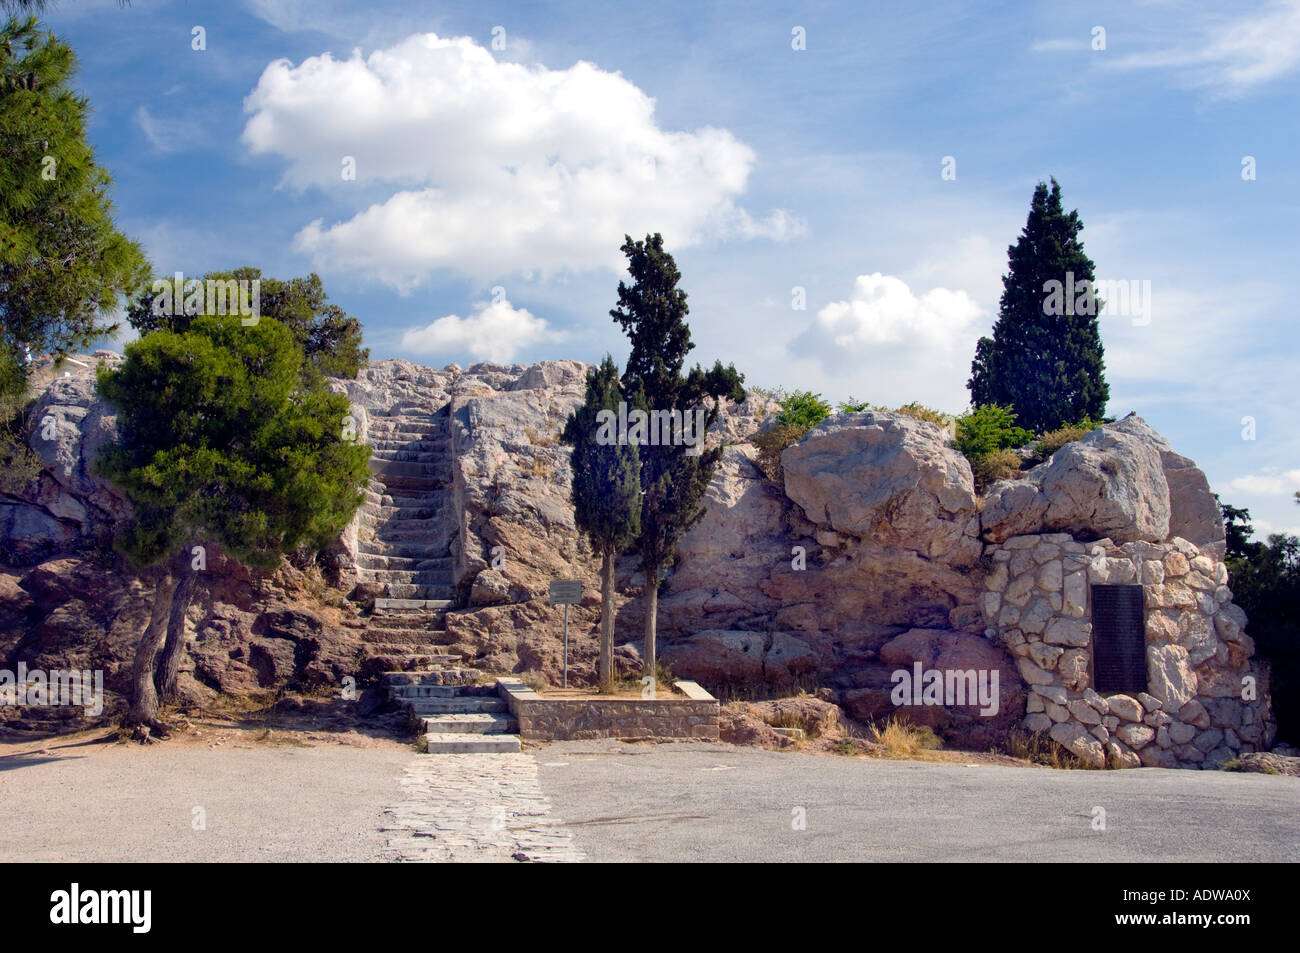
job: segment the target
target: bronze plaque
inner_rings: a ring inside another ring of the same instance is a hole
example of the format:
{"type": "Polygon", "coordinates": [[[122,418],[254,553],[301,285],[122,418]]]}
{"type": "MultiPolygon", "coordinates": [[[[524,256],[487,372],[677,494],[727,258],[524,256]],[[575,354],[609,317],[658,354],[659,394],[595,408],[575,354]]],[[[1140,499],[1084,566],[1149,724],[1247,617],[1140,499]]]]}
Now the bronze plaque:
{"type": "Polygon", "coordinates": [[[1091,590],[1092,603],[1093,673],[1094,688],[1098,693],[1115,692],[1141,692],[1147,690],[1143,586],[1139,585],[1092,585],[1091,590]]]}

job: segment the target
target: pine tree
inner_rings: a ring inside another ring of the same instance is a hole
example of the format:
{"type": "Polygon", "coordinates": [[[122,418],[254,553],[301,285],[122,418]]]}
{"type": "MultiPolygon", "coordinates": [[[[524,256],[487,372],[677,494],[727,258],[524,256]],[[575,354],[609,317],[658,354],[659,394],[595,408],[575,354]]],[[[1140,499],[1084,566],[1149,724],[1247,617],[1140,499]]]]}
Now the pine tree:
{"type": "Polygon", "coordinates": [[[1078,237],[1083,227],[1077,211],[1063,212],[1059,185],[1053,177],[1050,192],[1046,183],[1036,185],[1027,222],[1016,244],[1009,248],[1009,273],[1003,277],[1004,289],[992,337],[979,340],[968,385],[973,406],[995,404],[1012,407],[1020,424],[1038,433],[1103,416],[1109,396],[1104,376],[1103,350],[1097,316],[1103,304],[1091,290],[1095,270],[1078,237]]]}
{"type": "Polygon", "coordinates": [[[107,193],[112,179],[96,162],[85,133],[88,102],[74,93],[70,84],[77,65],[73,51],[51,34],[39,31],[35,17],[7,20],[0,29],[0,344],[25,369],[28,351],[64,354],[88,345],[95,337],[117,328],[102,321],[118,308],[120,295],[134,293],[148,276],[148,265],[139,246],[116,230],[107,193]]]}
{"type": "Polygon", "coordinates": [[[150,622],[136,648],[131,724],[159,727],[154,661],[170,620],[183,619],[190,595],[203,578],[192,564],[192,548],[214,540],[232,559],[266,570],[300,545],[322,546],[347,523],[362,500],[370,448],[348,441],[343,423],[351,408],[345,396],[329,392],[318,377],[303,374],[304,357],[291,332],[278,322],[263,317],[256,326],[242,326],[239,317],[202,316],[184,333],[160,331],[127,345],[125,362],[115,371],[99,371],[100,396],[118,408],[119,443],[107,449],[96,462],[97,471],[121,488],[134,505],[134,519],[122,527],[115,544],[133,563],[155,575],[156,593],[150,622]]]}
{"type": "MultiPolygon", "coordinates": [[[[743,400],[742,378],[731,364],[724,368],[719,360],[706,372],[697,365],[684,378],[681,373],[687,353],[694,347],[685,318],[689,311],[685,292],[676,287],[681,276],[671,255],[664,250],[662,236],[656,233],[639,242],[626,235],[623,250],[633,284],[619,283],[618,306],[609,312],[631,339],[632,348],[623,377],[623,392],[633,397],[628,403],[647,411],[677,411],[685,416],[704,409],[704,432],[716,421],[722,399],[743,400]]],[[[647,675],[656,676],[657,599],[662,571],[671,563],[679,538],[704,515],[703,498],[723,451],[719,446],[693,454],[684,443],[640,446],[642,502],[641,529],[636,545],[645,579],[645,641],[643,661],[647,675]]]]}
{"type": "Polygon", "coordinates": [[[208,282],[259,281],[259,314],[280,322],[290,329],[311,366],[325,376],[353,378],[369,358],[369,350],[362,347],[362,329],[360,321],[329,301],[320,278],[315,272],[304,278],[294,278],[287,281],[264,277],[259,268],[241,267],[229,272],[210,272],[197,279],[185,279],[179,288],[171,276],[154,280],[127,307],[127,321],[142,336],[157,330],[182,332],[188,329],[195,315],[187,313],[183,306],[187,293],[195,296],[195,285],[202,284],[205,295],[208,282]],[[163,282],[167,287],[154,291],[155,282],[163,282]]]}
{"type": "Polygon", "coordinates": [[[569,416],[561,439],[572,447],[571,460],[573,479],[571,493],[577,527],[588,536],[594,549],[602,558],[602,603],[598,676],[599,690],[608,691],[613,688],[614,592],[614,558],[632,543],[639,533],[641,504],[639,451],[637,445],[602,442],[598,439],[602,410],[617,415],[620,403],[625,401],[621,388],[618,368],[611,355],[606,357],[600,366],[587,373],[585,402],[569,416]]]}

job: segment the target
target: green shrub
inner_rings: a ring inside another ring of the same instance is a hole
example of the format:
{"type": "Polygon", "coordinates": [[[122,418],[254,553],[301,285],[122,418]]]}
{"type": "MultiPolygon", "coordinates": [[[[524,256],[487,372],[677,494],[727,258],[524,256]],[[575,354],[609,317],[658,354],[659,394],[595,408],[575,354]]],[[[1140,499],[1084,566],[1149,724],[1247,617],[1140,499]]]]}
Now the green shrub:
{"type": "Polygon", "coordinates": [[[750,440],[759,451],[757,464],[767,477],[779,485],[783,485],[783,471],[781,465],[781,455],[786,448],[796,443],[812,429],[812,425],[798,425],[782,424],[767,432],[754,435],[750,440]]]}
{"type": "Polygon", "coordinates": [[[867,411],[873,409],[869,401],[858,401],[851,394],[847,400],[840,402],[837,408],[839,413],[854,413],[867,411]]]}
{"type": "MultiPolygon", "coordinates": [[[[944,429],[948,428],[953,419],[951,415],[926,407],[918,402],[913,401],[893,409],[889,412],[910,416],[916,419],[935,424],[944,429]]],[[[887,410],[879,406],[878,410],[887,410]]]]}
{"type": "Polygon", "coordinates": [[[776,418],[780,424],[792,426],[804,426],[807,430],[816,425],[831,414],[833,408],[817,394],[807,391],[796,391],[780,402],[781,409],[776,418]]]}
{"type": "Polygon", "coordinates": [[[1041,434],[1034,443],[1032,448],[1036,458],[1041,461],[1049,458],[1058,450],[1066,444],[1082,439],[1088,433],[1100,426],[1099,422],[1084,420],[1077,424],[1066,426],[1041,434]]]}
{"type": "Polygon", "coordinates": [[[1014,450],[1004,449],[982,454],[968,456],[977,490],[982,490],[997,480],[1013,478],[1020,471],[1021,459],[1014,450]]]}
{"type": "Polygon", "coordinates": [[[0,493],[16,496],[20,494],[38,478],[42,468],[41,459],[27,446],[24,413],[28,400],[26,395],[27,385],[26,372],[12,357],[0,349],[0,493]]]}
{"type": "Polygon", "coordinates": [[[1033,433],[1015,425],[1015,413],[1009,408],[994,404],[980,406],[957,418],[955,447],[973,461],[974,457],[1025,445],[1034,437],[1033,433]]]}

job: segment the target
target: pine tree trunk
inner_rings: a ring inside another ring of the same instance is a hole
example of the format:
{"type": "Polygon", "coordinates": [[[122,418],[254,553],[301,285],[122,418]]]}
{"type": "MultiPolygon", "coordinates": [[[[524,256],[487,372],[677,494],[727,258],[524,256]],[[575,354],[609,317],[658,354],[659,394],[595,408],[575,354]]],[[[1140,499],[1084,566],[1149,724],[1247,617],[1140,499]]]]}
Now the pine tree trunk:
{"type": "Polygon", "coordinates": [[[154,683],[154,660],[165,636],[173,598],[178,582],[178,578],[170,566],[161,576],[156,586],[150,621],[137,646],[133,668],[133,699],[128,722],[137,728],[143,725],[152,727],[158,725],[158,700],[154,683]]]}
{"type": "Polygon", "coordinates": [[[197,573],[191,569],[185,573],[173,597],[169,617],[166,641],[155,677],[157,695],[161,701],[167,701],[176,695],[179,667],[185,652],[185,636],[186,616],[198,579],[197,573]]]}
{"type": "Polygon", "coordinates": [[[607,551],[603,554],[602,573],[602,597],[601,624],[598,669],[598,684],[600,692],[610,692],[613,688],[614,596],[615,581],[614,574],[614,552],[607,551]]]}
{"type": "Polygon", "coordinates": [[[658,568],[647,571],[647,580],[645,594],[645,636],[643,657],[644,673],[652,677],[656,677],[657,670],[656,661],[656,638],[658,583],[658,568]]]}

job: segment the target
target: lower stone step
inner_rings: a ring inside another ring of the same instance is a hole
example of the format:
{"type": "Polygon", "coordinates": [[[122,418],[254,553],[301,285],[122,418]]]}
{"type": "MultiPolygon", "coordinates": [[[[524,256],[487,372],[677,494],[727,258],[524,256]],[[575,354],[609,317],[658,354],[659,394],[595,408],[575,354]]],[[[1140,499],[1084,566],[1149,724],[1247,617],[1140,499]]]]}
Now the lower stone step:
{"type": "Polygon", "coordinates": [[[418,699],[458,697],[459,686],[452,684],[424,684],[389,685],[389,690],[393,699],[401,701],[413,701],[418,699]]]}
{"type": "MultiPolygon", "coordinates": [[[[404,600],[411,604],[422,602],[435,608],[439,602],[450,605],[455,592],[451,585],[435,585],[392,583],[375,583],[383,586],[384,598],[404,600]]],[[[359,574],[359,582],[370,582],[364,571],[359,574]]]]}
{"type": "Polygon", "coordinates": [[[420,736],[417,742],[417,750],[423,753],[436,754],[479,753],[517,753],[521,751],[520,738],[516,735],[469,735],[461,733],[427,733],[420,736]]]}
{"type": "Polygon", "coordinates": [[[422,649],[429,651],[438,651],[452,640],[450,634],[442,630],[372,629],[361,632],[361,641],[370,644],[403,645],[413,650],[422,649]]]}
{"type": "MultiPolygon", "coordinates": [[[[444,679],[445,672],[440,670],[430,670],[426,671],[404,669],[388,671],[380,674],[384,684],[390,687],[425,685],[435,685],[442,686],[448,684],[444,679]]],[[[454,694],[464,697],[489,697],[495,699],[499,698],[496,686],[491,683],[480,685],[460,685],[454,694]]]]}
{"type": "Polygon", "coordinates": [[[435,611],[449,609],[453,604],[453,600],[447,599],[417,599],[382,597],[377,597],[374,602],[375,611],[392,610],[424,610],[435,611]]]}
{"type": "Polygon", "coordinates": [[[454,698],[423,698],[405,701],[416,716],[429,716],[449,714],[493,713],[504,713],[508,711],[508,704],[500,698],[484,697],[458,697],[454,698]]]}
{"type": "Polygon", "coordinates": [[[518,722],[513,716],[497,713],[461,713],[434,716],[423,718],[423,724],[426,732],[434,734],[469,734],[473,735],[508,734],[517,734],[519,729],[518,722]]]}
{"type": "Polygon", "coordinates": [[[463,658],[463,656],[446,652],[443,646],[431,645],[427,642],[417,643],[407,641],[381,642],[365,638],[363,642],[363,652],[367,655],[418,655],[429,660],[429,665],[435,667],[452,667],[463,658]]]}

